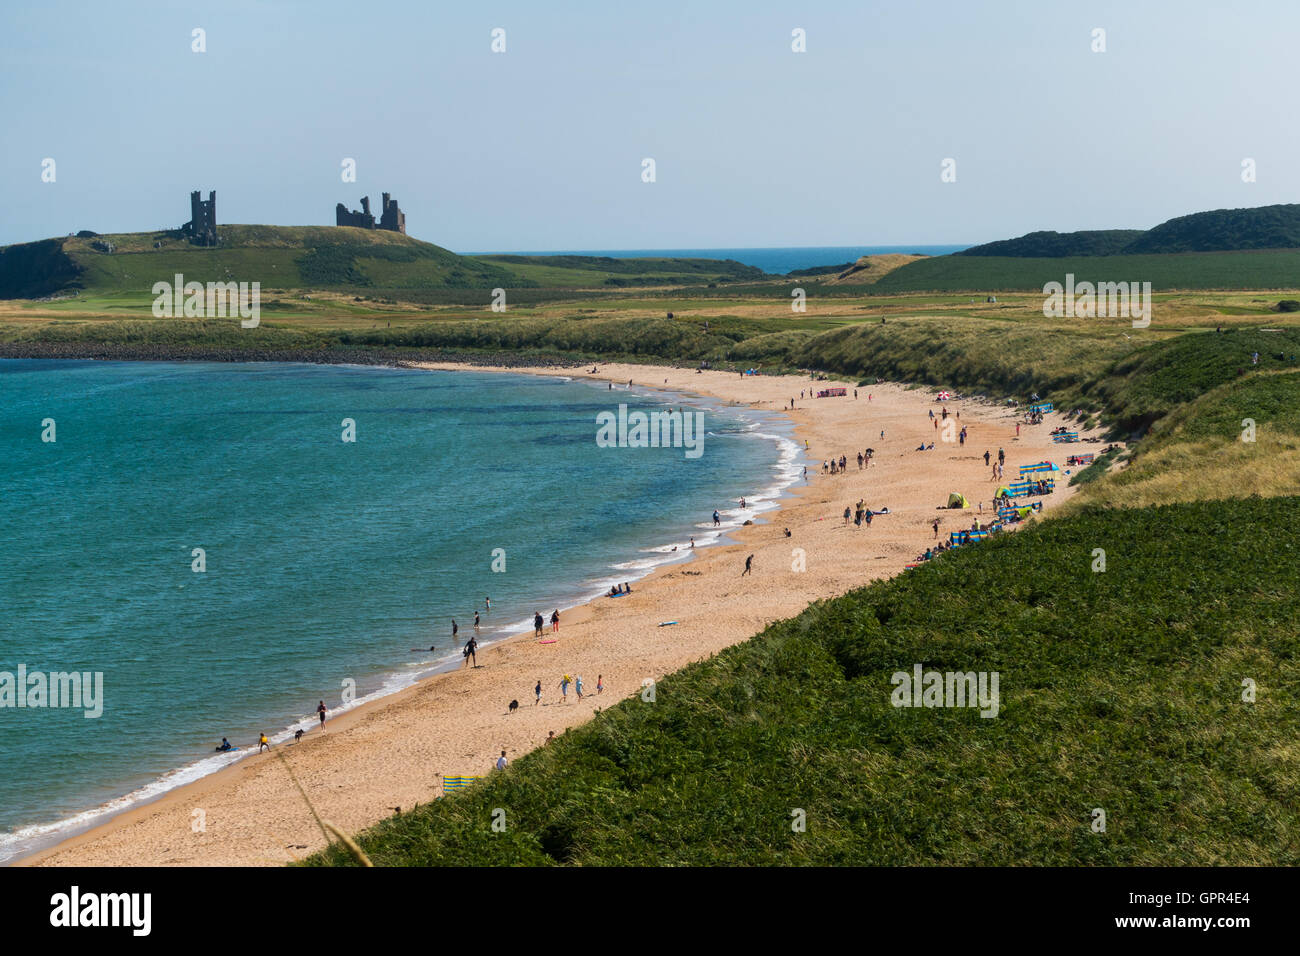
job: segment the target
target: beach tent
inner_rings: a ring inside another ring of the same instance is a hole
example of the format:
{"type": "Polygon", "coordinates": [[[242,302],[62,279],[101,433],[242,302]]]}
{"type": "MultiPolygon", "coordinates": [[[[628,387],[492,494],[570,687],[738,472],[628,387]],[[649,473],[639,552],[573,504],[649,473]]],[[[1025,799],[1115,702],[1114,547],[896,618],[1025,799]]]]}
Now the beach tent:
{"type": "Polygon", "coordinates": [[[947,508],[966,508],[970,506],[968,501],[965,496],[959,493],[950,493],[947,508]]]}
{"type": "Polygon", "coordinates": [[[1010,490],[1007,486],[1003,486],[998,488],[996,492],[994,497],[997,498],[1005,496],[1009,497],[1011,493],[1010,494],[1010,490]]]}

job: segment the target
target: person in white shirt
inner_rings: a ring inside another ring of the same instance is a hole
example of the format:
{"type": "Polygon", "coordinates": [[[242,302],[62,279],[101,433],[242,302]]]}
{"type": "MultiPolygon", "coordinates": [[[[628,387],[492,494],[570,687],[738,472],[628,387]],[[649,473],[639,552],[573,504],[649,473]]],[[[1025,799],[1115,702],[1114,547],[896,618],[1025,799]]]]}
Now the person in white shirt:
{"type": "Polygon", "coordinates": [[[502,770],[506,768],[508,762],[506,758],[506,752],[504,749],[496,763],[496,770],[502,770]]]}

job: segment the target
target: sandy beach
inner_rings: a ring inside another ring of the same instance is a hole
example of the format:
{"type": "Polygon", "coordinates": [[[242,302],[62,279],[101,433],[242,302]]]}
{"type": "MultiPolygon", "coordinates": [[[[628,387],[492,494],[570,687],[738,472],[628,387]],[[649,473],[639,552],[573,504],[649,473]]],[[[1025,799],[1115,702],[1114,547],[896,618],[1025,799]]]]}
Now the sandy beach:
{"type": "MultiPolygon", "coordinates": [[[[1064,468],[1067,455],[1100,451],[1098,444],[1056,445],[1048,433],[1065,420],[1055,413],[1015,434],[1019,411],[971,401],[945,403],[969,433],[966,443],[945,442],[926,412],[941,412],[932,389],[887,384],[854,389],[852,383],[815,382],[804,376],[755,376],[650,366],[599,364],[597,369],[511,368],[498,371],[595,378],[704,395],[786,414],[817,465],[761,523],[734,530],[731,544],[701,549],[692,561],[665,566],[638,583],[629,597],[597,600],[565,612],[555,643],[539,644],[529,632],[479,651],[479,667],[437,675],[399,693],[344,713],[274,754],[255,755],[20,862],[24,865],[278,865],[300,859],[326,843],[298,788],[307,793],[320,815],[350,833],[440,795],[442,775],[488,774],[503,749],[511,761],[639,690],[645,679],[656,679],[753,636],[774,621],[797,614],[805,605],[899,573],[936,539],[931,523],[940,518],[940,537],[990,519],[993,490],[1016,479],[1018,466],[1048,459],[1064,468]],[[563,674],[582,675],[587,696],[562,703],[558,681],[563,674]],[[861,499],[874,511],[890,510],[859,529],[842,512],[861,499]],[[995,460],[1000,446],[1007,453],[1004,479],[995,482],[983,456],[986,449],[995,460]],[[822,475],[820,461],[842,455],[850,459],[845,475],[822,475]],[[848,396],[819,399],[798,396],[835,384],[847,386],[848,396]],[[969,510],[939,510],[954,490],[969,497],[969,510]],[[859,471],[855,455],[868,447],[876,450],[870,466],[859,471]],[[805,570],[793,570],[795,548],[803,550],[805,570]],[[541,679],[542,704],[534,706],[533,686],[541,679]],[[753,573],[742,577],[746,556],[753,554],[753,573]],[[506,705],[517,698],[521,707],[512,715],[506,705]],[[933,451],[916,451],[921,442],[936,444],[933,451]],[[603,676],[604,692],[596,695],[597,675],[603,676]]],[[[1064,478],[1043,502],[1048,511],[1071,495],[1064,478]]],[[[700,522],[734,502],[700,502],[700,522]]]]}

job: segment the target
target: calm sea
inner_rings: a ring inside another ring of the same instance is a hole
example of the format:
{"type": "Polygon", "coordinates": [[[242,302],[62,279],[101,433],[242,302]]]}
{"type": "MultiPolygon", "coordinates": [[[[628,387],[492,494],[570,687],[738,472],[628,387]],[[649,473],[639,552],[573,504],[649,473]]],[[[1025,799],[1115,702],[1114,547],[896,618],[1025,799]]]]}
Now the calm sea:
{"type": "Polygon", "coordinates": [[[969,244],[950,245],[753,248],[601,250],[527,251],[466,253],[472,255],[506,254],[517,255],[574,255],[619,258],[663,257],[686,258],[729,259],[760,268],[770,274],[786,274],[794,270],[850,263],[865,255],[900,254],[946,255],[968,248],[969,244]]]}
{"type": "Polygon", "coordinates": [[[710,515],[718,507],[731,528],[744,519],[734,503],[743,494],[763,511],[803,464],[785,426],[773,416],[645,389],[609,391],[605,383],[526,376],[287,364],[125,363],[0,360],[0,517],[6,532],[0,559],[0,672],[96,671],[103,674],[103,715],[88,719],[82,709],[0,707],[0,860],[19,855],[240,758],[212,754],[222,735],[246,748],[262,730],[278,740],[311,721],[318,699],[339,710],[346,682],[355,681],[357,700],[395,690],[459,658],[451,643],[452,617],[465,641],[479,609],[484,643],[530,621],[533,611],[573,605],[685,554],[671,547],[714,541],[710,515]],[[632,408],[702,410],[707,430],[701,458],[687,458],[681,449],[597,448],[596,415],[624,402],[632,408]],[[344,418],[355,423],[355,442],[342,441],[344,418]],[[46,419],[54,420],[54,442],[41,440],[46,419]],[[505,561],[505,572],[493,572],[494,552],[505,561]],[[199,548],[207,570],[193,570],[199,548]]]}

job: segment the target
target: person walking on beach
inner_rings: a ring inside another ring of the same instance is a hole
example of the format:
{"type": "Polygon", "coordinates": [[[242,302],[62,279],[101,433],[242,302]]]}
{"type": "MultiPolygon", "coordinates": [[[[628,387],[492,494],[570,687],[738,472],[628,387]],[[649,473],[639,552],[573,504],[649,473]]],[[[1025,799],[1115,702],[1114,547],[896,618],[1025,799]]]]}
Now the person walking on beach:
{"type": "Polygon", "coordinates": [[[717,528],[720,524],[720,516],[719,511],[715,509],[713,513],[713,525],[717,528]]]}
{"type": "Polygon", "coordinates": [[[472,660],[472,666],[477,667],[476,656],[477,640],[472,636],[467,642],[464,648],[463,654],[465,661],[465,666],[470,666],[472,660]]]}
{"type": "Polygon", "coordinates": [[[541,638],[544,625],[544,621],[540,611],[536,611],[534,617],[535,637],[541,638]]]}
{"type": "Polygon", "coordinates": [[[562,693],[562,699],[561,703],[567,703],[567,693],[569,685],[572,683],[572,679],[568,674],[563,675],[559,685],[562,693]]]}
{"type": "Polygon", "coordinates": [[[937,539],[940,525],[940,520],[937,518],[933,520],[932,525],[934,533],[934,538],[937,539]]]}
{"type": "Polygon", "coordinates": [[[1018,421],[1016,424],[1016,436],[1019,437],[1020,433],[1020,424],[1018,421]]]}
{"type": "Polygon", "coordinates": [[[500,756],[496,762],[495,768],[499,771],[503,770],[507,767],[508,763],[506,756],[506,751],[502,750],[500,756]]]}
{"type": "Polygon", "coordinates": [[[263,731],[259,737],[259,746],[258,753],[260,754],[264,746],[269,751],[271,748],[267,737],[263,731]]]}
{"type": "Polygon", "coordinates": [[[746,558],[744,571],[742,573],[742,577],[751,573],[752,569],[752,562],[754,555],[752,554],[746,558]]]}
{"type": "Polygon", "coordinates": [[[540,704],[540,700],[542,695],[542,684],[541,679],[538,679],[534,689],[535,695],[534,707],[540,704]]]}
{"type": "Polygon", "coordinates": [[[597,689],[597,695],[603,694],[603,675],[598,674],[597,689]]]}
{"type": "Polygon", "coordinates": [[[1003,448],[999,446],[998,457],[999,465],[1003,464],[1005,460],[1005,452],[1003,448]]]}
{"type": "Polygon", "coordinates": [[[557,633],[559,629],[560,616],[557,608],[555,609],[550,619],[552,626],[552,632],[557,633]]]}
{"type": "Polygon", "coordinates": [[[577,675],[575,682],[575,692],[580,702],[582,701],[584,696],[583,691],[583,684],[581,675],[577,675]]]}
{"type": "Polygon", "coordinates": [[[324,730],[327,714],[327,709],[322,700],[318,704],[317,712],[319,719],[321,731],[324,730]]]}
{"type": "Polygon", "coordinates": [[[986,467],[989,466],[991,457],[990,452],[986,450],[983,456],[986,464],[986,467]]]}
{"type": "Polygon", "coordinates": [[[851,513],[850,507],[846,506],[843,513],[844,524],[846,527],[850,519],[851,513]]]}

